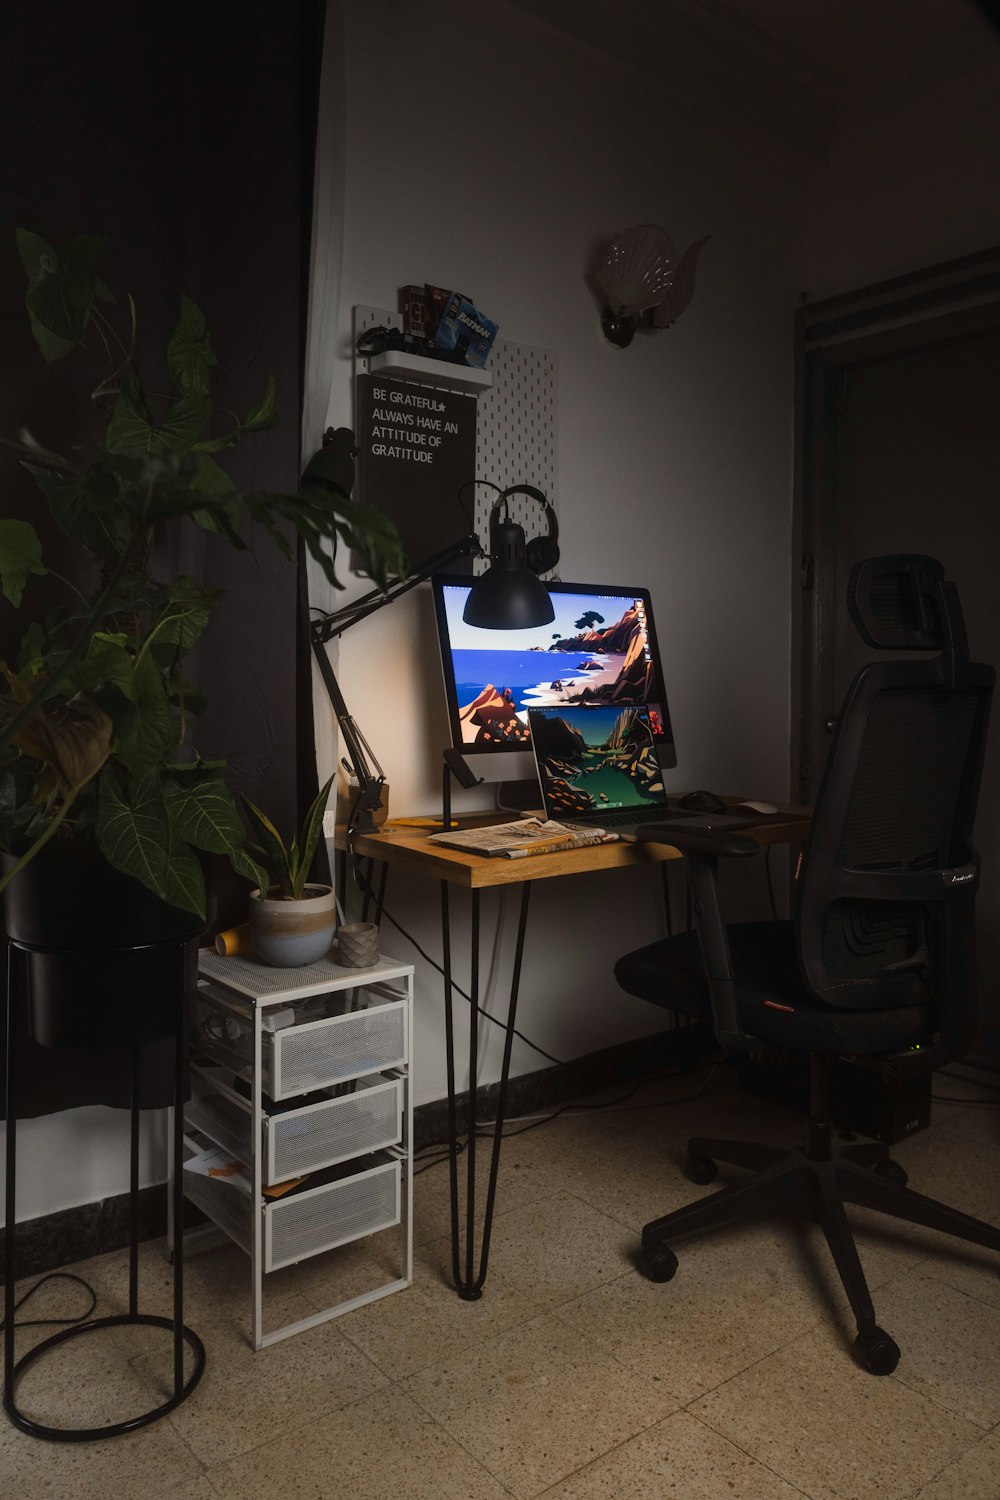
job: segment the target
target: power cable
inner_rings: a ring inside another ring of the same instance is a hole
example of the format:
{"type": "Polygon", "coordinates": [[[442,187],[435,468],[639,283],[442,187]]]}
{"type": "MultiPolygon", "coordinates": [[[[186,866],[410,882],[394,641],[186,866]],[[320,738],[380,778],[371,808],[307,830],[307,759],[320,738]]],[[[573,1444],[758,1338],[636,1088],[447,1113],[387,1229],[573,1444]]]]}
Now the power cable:
{"type": "MultiPolygon", "coordinates": [[[[90,1294],[91,1302],[85,1312],[75,1317],[51,1318],[31,1320],[14,1320],[13,1327],[18,1328],[40,1326],[69,1325],[85,1322],[97,1306],[97,1297],[92,1287],[85,1280],[71,1273],[54,1272],[42,1277],[19,1298],[12,1310],[13,1314],[47,1282],[56,1279],[65,1279],[81,1285],[90,1294]]],[[[5,1320],[0,1318],[0,1330],[6,1326],[5,1320]]]]}

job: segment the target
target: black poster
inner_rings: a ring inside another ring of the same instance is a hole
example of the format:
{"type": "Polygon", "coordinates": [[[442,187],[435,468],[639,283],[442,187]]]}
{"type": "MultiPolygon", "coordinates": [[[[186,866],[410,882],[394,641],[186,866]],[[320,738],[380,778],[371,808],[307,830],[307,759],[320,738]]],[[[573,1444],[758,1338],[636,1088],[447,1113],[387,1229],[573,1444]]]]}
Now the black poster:
{"type": "MultiPolygon", "coordinates": [[[[377,507],[396,524],[412,566],[430,557],[470,532],[474,491],[470,489],[463,503],[459,501],[460,486],[475,478],[476,436],[476,397],[410,383],[395,376],[361,374],[356,378],[356,440],[358,448],[358,498],[377,507]]],[[[464,559],[449,569],[460,572],[469,570],[470,564],[464,559]]]]}

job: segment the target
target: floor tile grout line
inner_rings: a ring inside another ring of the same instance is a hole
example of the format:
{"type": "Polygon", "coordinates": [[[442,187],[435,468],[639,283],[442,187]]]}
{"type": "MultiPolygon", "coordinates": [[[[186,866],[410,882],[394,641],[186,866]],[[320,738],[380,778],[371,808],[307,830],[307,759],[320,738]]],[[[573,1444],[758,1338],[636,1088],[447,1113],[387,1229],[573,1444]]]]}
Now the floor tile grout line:
{"type": "Polygon", "coordinates": [[[814,1496],[774,1468],[772,1464],[751,1453],[733,1438],[720,1432],[696,1413],[684,1408],[685,1412],[689,1416],[714,1437],[720,1437],[746,1456],[752,1463],[769,1472],[806,1500],[815,1500],[814,1496]]]}

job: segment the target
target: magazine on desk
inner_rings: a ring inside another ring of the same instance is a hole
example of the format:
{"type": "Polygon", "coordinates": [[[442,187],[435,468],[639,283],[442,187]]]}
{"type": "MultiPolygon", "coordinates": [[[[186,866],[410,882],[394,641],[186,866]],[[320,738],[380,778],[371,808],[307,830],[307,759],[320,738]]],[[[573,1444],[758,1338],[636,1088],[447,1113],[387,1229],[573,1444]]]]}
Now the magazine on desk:
{"type": "Polygon", "coordinates": [[[520,858],[591,845],[617,841],[618,835],[605,829],[578,826],[530,817],[511,822],[461,830],[457,829],[429,835],[428,841],[490,857],[520,858]]]}

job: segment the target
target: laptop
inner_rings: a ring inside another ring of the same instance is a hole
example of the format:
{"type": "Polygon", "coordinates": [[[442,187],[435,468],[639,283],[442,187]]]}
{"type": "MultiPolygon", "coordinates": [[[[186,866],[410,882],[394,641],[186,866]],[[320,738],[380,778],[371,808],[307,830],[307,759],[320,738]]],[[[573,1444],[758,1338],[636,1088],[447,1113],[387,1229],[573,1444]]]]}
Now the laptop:
{"type": "Polygon", "coordinates": [[[528,708],[530,734],[546,818],[583,827],[606,828],[625,840],[634,839],[636,827],[660,821],[699,830],[732,831],[752,826],[757,820],[743,814],[692,812],[669,805],[657,756],[647,706],[561,704],[528,708]]]}

